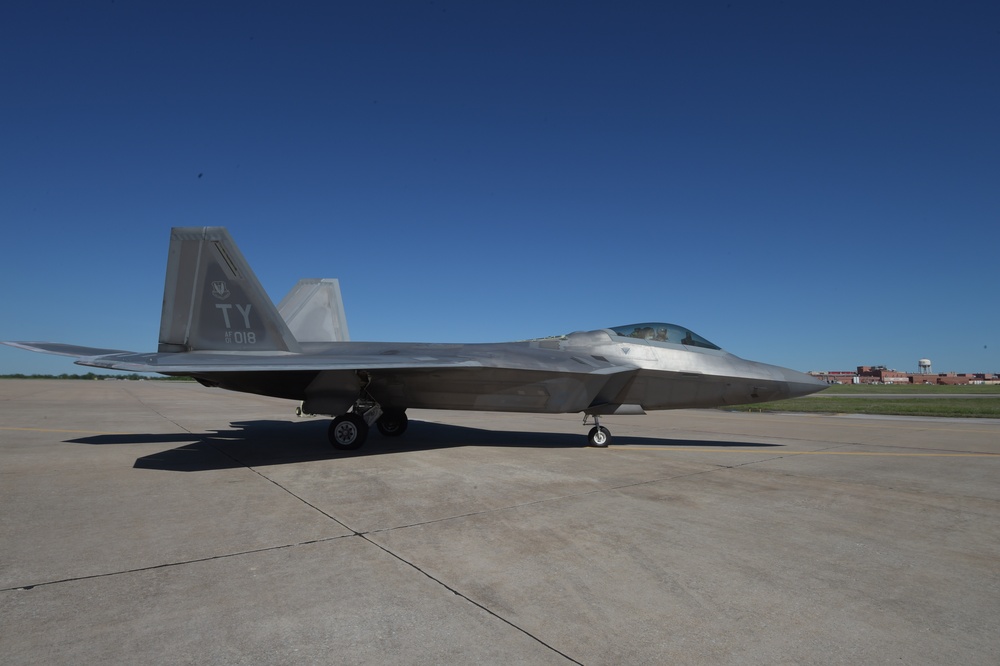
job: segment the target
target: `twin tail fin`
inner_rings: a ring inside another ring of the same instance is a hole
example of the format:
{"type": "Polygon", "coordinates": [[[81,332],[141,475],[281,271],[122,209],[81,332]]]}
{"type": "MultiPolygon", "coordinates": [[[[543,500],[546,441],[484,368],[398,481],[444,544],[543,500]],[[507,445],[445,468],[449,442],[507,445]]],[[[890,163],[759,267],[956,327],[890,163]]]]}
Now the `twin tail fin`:
{"type": "Polygon", "coordinates": [[[184,227],[171,230],[158,348],[159,352],[221,351],[300,352],[300,346],[226,229],[222,227],[184,227]]]}

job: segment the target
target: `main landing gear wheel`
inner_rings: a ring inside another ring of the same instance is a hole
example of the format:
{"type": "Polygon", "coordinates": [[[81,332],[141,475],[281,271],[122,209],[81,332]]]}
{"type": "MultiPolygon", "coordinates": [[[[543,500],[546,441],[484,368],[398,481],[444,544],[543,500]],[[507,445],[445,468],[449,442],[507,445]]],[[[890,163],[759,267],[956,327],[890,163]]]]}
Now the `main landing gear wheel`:
{"type": "Polygon", "coordinates": [[[600,426],[594,426],[590,431],[588,435],[588,442],[590,446],[601,448],[604,448],[608,446],[611,440],[611,436],[610,432],[606,427],[600,426]]]}
{"type": "Polygon", "coordinates": [[[396,437],[401,435],[406,431],[408,424],[408,418],[404,411],[391,410],[383,413],[376,422],[376,426],[382,435],[388,437],[396,437]]]}
{"type": "Polygon", "coordinates": [[[363,418],[356,413],[348,413],[335,418],[330,425],[328,432],[328,437],[331,444],[336,450],[356,450],[363,445],[368,435],[369,427],[363,418]]]}

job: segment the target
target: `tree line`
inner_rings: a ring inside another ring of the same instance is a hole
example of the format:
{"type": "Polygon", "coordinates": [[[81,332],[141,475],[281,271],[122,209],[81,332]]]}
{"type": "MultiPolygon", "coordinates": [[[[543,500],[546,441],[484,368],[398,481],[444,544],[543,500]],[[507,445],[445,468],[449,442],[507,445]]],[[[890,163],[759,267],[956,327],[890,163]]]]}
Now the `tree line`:
{"type": "Polygon", "coordinates": [[[153,376],[141,375],[136,373],[116,375],[89,372],[84,374],[74,374],[64,373],[59,375],[47,374],[24,374],[20,373],[0,375],[0,379],[43,379],[98,380],[129,380],[136,381],[140,380],[165,381],[193,381],[188,377],[153,376]]]}

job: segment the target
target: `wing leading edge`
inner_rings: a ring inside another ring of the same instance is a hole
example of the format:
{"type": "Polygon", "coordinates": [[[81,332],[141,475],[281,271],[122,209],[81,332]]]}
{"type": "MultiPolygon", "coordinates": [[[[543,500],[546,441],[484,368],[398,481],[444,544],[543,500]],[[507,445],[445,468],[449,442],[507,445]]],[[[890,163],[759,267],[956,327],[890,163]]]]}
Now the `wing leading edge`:
{"type": "MultiPolygon", "coordinates": [[[[89,347],[60,343],[25,341],[17,342],[5,342],[0,343],[25,350],[30,351],[78,358],[82,360],[93,357],[100,357],[121,354],[134,354],[135,352],[120,350],[89,347]]],[[[77,363],[84,366],[84,363],[77,363]]]]}

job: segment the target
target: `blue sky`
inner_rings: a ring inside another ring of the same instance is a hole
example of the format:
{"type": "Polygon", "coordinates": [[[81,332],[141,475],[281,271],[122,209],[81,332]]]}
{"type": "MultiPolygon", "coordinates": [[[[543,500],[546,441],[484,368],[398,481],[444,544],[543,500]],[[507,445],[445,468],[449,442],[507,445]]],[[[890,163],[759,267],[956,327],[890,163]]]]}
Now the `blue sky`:
{"type": "MultiPolygon", "coordinates": [[[[0,339],[56,341],[146,351],[156,347],[169,227],[227,225],[275,302],[301,277],[338,277],[353,340],[481,342],[520,339],[650,320],[680,323],[738,355],[804,370],[841,370],[868,363],[915,371],[918,358],[931,357],[935,371],[1000,371],[997,252],[1000,242],[1000,7],[996,3],[590,2],[67,2],[9,3],[0,12],[0,216],[0,339]]],[[[0,347],[0,372],[86,372],[64,359],[0,347]]]]}

